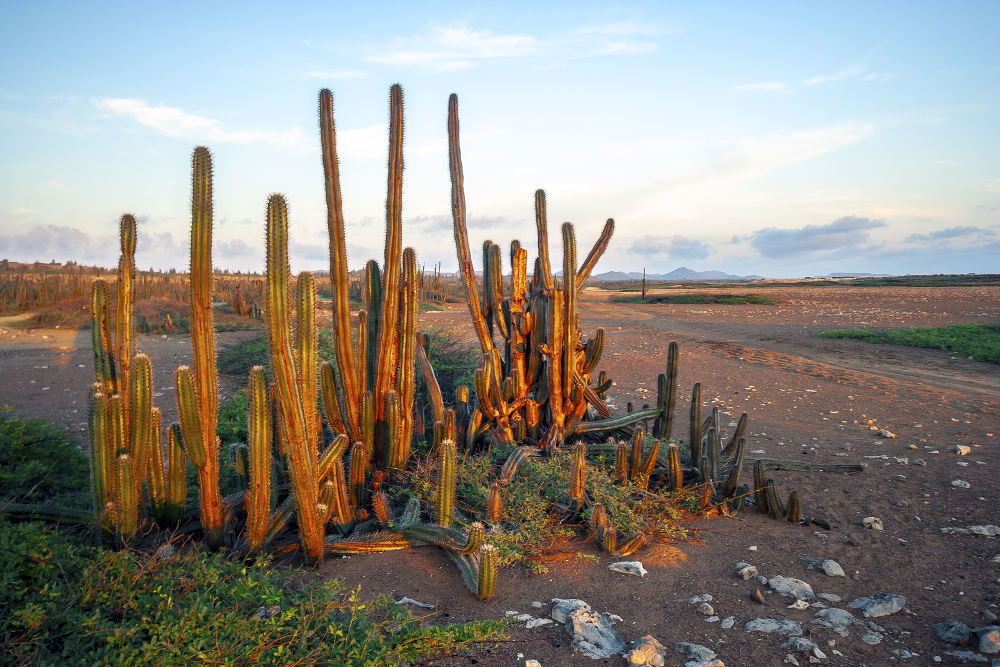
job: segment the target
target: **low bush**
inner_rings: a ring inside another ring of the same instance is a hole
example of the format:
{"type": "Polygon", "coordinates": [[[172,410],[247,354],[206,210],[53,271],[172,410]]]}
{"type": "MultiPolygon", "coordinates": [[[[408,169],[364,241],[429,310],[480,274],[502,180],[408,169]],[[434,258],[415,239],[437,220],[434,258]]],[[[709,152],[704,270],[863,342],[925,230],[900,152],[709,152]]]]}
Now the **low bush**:
{"type": "Polygon", "coordinates": [[[781,301],[771,296],[759,294],[753,295],[698,293],[689,293],[687,294],[657,295],[648,297],[644,300],[641,296],[626,296],[614,298],[615,302],[625,303],[678,304],[701,304],[740,305],[748,304],[757,305],[778,305],[781,301]]]}
{"type": "Polygon", "coordinates": [[[889,343],[915,347],[932,348],[946,350],[963,357],[1000,364],[1000,322],[979,325],[973,324],[964,325],[950,324],[943,327],[931,328],[913,328],[876,330],[866,329],[826,331],[818,335],[828,338],[852,338],[874,343],[889,343]]]}

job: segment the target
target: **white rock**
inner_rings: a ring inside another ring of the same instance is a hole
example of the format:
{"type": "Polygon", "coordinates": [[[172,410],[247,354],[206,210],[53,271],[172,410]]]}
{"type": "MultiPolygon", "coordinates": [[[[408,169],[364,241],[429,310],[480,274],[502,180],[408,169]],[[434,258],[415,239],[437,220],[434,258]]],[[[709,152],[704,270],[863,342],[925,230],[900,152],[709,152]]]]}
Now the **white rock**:
{"type": "Polygon", "coordinates": [[[807,609],[809,607],[809,603],[804,600],[797,600],[787,607],[787,608],[799,610],[807,609]]]}
{"type": "Polygon", "coordinates": [[[733,627],[735,623],[735,619],[733,616],[729,616],[721,621],[720,627],[723,629],[729,629],[733,627]]]}
{"type": "Polygon", "coordinates": [[[964,480],[958,479],[953,479],[950,484],[954,487],[959,488],[966,488],[966,489],[971,487],[970,483],[964,480]]]}
{"type": "Polygon", "coordinates": [[[775,632],[788,636],[797,636],[803,633],[801,625],[793,621],[787,620],[781,620],[770,618],[757,618],[746,623],[745,628],[748,632],[756,631],[768,633],[775,632]]]}
{"type": "Polygon", "coordinates": [[[870,516],[864,518],[862,522],[863,526],[870,529],[878,531],[883,531],[884,529],[882,519],[878,517],[870,516]]]}
{"type": "Polygon", "coordinates": [[[620,561],[607,566],[613,571],[641,577],[645,576],[648,572],[640,561],[620,561]]]}
{"type": "Polygon", "coordinates": [[[697,611],[702,614],[706,616],[710,616],[714,615],[714,610],[712,606],[707,602],[703,602],[697,607],[697,611]]]}
{"type": "Polygon", "coordinates": [[[664,658],[665,648],[660,642],[650,635],[646,635],[634,641],[632,650],[628,653],[627,657],[631,665],[649,665],[655,667],[664,665],[664,658]]]}
{"type": "Polygon", "coordinates": [[[821,563],[820,567],[825,574],[832,577],[842,577],[846,576],[842,566],[834,560],[827,559],[821,563]]]}
{"type": "Polygon", "coordinates": [[[771,589],[780,594],[800,600],[806,600],[814,598],[815,594],[810,585],[802,580],[778,575],[769,579],[768,584],[771,589]]]}
{"type": "Polygon", "coordinates": [[[742,578],[744,580],[750,580],[758,575],[758,569],[753,565],[742,561],[735,564],[735,576],[742,578]]]}
{"type": "Polygon", "coordinates": [[[905,604],[905,597],[897,594],[879,593],[873,595],[855,599],[847,605],[852,608],[860,609],[865,617],[879,617],[893,614],[902,609],[905,604]]]}
{"type": "Polygon", "coordinates": [[[526,629],[531,629],[551,624],[554,622],[550,619],[546,618],[533,618],[528,620],[526,624],[526,629]]]}
{"type": "Polygon", "coordinates": [[[965,456],[971,452],[971,447],[964,445],[955,445],[954,450],[955,453],[960,456],[965,456]]]}
{"type": "Polygon", "coordinates": [[[524,667],[541,667],[541,662],[540,664],[537,660],[531,659],[526,659],[524,667]]]}
{"type": "Polygon", "coordinates": [[[550,616],[555,622],[562,623],[566,623],[569,619],[570,614],[574,611],[579,610],[591,610],[590,605],[583,601],[578,599],[566,599],[552,598],[553,606],[550,616]]]}
{"type": "Polygon", "coordinates": [[[434,609],[435,605],[427,603],[423,603],[405,596],[393,602],[398,605],[410,605],[422,608],[430,609],[434,609]]]}
{"type": "Polygon", "coordinates": [[[956,527],[946,527],[941,529],[941,532],[947,534],[951,533],[956,534],[970,534],[981,535],[989,537],[1000,535],[1000,526],[992,525],[971,525],[964,528],[956,527]]]}
{"type": "Polygon", "coordinates": [[[605,659],[622,652],[624,648],[624,643],[619,635],[612,627],[606,614],[599,614],[589,610],[577,609],[570,614],[567,628],[572,636],[571,648],[593,659],[605,659]]]}
{"type": "Polygon", "coordinates": [[[701,645],[685,642],[677,642],[674,646],[675,650],[683,653],[688,660],[695,661],[708,661],[716,658],[716,653],[709,648],[701,645]]]}
{"type": "Polygon", "coordinates": [[[713,596],[709,594],[705,593],[705,594],[696,595],[689,598],[689,603],[695,604],[705,602],[709,602],[713,601],[713,596]]]}

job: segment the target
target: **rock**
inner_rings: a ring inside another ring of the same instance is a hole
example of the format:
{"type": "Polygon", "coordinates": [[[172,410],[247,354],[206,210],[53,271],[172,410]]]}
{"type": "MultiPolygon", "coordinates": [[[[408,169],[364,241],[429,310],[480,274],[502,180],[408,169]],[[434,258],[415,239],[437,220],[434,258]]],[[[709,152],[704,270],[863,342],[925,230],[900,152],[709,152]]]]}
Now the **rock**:
{"type": "Polygon", "coordinates": [[[960,456],[965,456],[971,452],[971,447],[964,445],[954,445],[954,453],[960,456]]]}
{"type": "Polygon", "coordinates": [[[815,598],[815,594],[809,584],[801,580],[778,575],[769,579],[768,584],[771,589],[785,596],[792,597],[803,600],[815,598]]]}
{"type": "Polygon", "coordinates": [[[989,537],[1000,535],[1000,527],[993,525],[971,525],[964,528],[956,527],[946,527],[941,529],[941,532],[947,534],[968,534],[981,535],[989,537]]]}
{"type": "Polygon", "coordinates": [[[538,601],[534,601],[530,603],[533,608],[537,608],[539,609],[543,607],[544,606],[542,602],[538,601]]]}
{"type": "Polygon", "coordinates": [[[863,526],[870,529],[882,532],[884,529],[883,523],[881,518],[872,516],[864,518],[862,522],[863,526]]]}
{"type": "Polygon", "coordinates": [[[804,600],[796,600],[791,604],[787,608],[799,610],[803,610],[809,608],[809,603],[804,600]]]}
{"type": "Polygon", "coordinates": [[[994,621],[998,618],[996,614],[991,611],[987,609],[983,611],[983,615],[986,620],[990,621],[994,621]]]}
{"type": "Polygon", "coordinates": [[[967,651],[950,651],[945,654],[951,656],[961,661],[962,664],[982,663],[988,663],[989,659],[974,652],[965,650],[967,651]]]}
{"type": "Polygon", "coordinates": [[[786,654],[783,660],[784,664],[788,664],[796,666],[799,666],[799,663],[795,656],[789,653],[790,654],[786,654]]]}
{"type": "Polygon", "coordinates": [[[950,484],[954,487],[959,488],[963,488],[967,489],[971,487],[970,483],[964,480],[958,479],[953,479],[950,484]]]}
{"type": "Polygon", "coordinates": [[[713,608],[708,602],[703,602],[697,607],[697,611],[702,614],[706,616],[711,616],[715,613],[713,608]]]}
{"type": "Polygon", "coordinates": [[[1000,626],[993,625],[980,628],[973,631],[979,640],[978,650],[983,653],[1000,653],[1000,626]]]}
{"type": "Polygon", "coordinates": [[[567,628],[572,636],[571,647],[584,655],[593,659],[605,659],[622,652],[624,648],[624,643],[620,636],[612,627],[607,614],[600,614],[586,609],[577,609],[570,613],[567,628]]]}
{"type": "Polygon", "coordinates": [[[705,593],[707,594],[702,594],[693,596],[689,599],[689,603],[696,604],[704,602],[710,602],[714,599],[712,595],[705,593]]]}
{"type": "Polygon", "coordinates": [[[554,604],[550,616],[555,622],[562,623],[567,623],[572,612],[578,610],[585,610],[589,611],[591,609],[590,605],[583,601],[578,599],[563,599],[555,598],[551,600],[554,604]]]}
{"type": "Polygon", "coordinates": [[[814,616],[822,619],[828,622],[835,628],[843,629],[855,622],[855,617],[849,612],[845,610],[836,608],[828,608],[817,611],[814,616]]]}
{"type": "Polygon", "coordinates": [[[614,563],[608,566],[612,571],[642,577],[648,573],[640,561],[623,561],[614,563]]]}
{"type": "Polygon", "coordinates": [[[883,640],[883,635],[877,632],[871,631],[860,636],[860,639],[867,644],[872,645],[878,645],[883,640]]]}
{"type": "Polygon", "coordinates": [[[758,571],[756,567],[748,563],[742,561],[735,564],[735,576],[741,578],[746,581],[758,576],[758,571]]]}
{"type": "Polygon", "coordinates": [[[528,620],[526,624],[526,629],[533,629],[537,627],[540,627],[551,624],[553,623],[552,619],[546,618],[533,618],[528,620]]]}
{"type": "Polygon", "coordinates": [[[646,635],[634,641],[632,649],[627,656],[630,665],[649,665],[653,667],[661,667],[665,664],[664,660],[665,648],[660,642],[650,635],[646,635]]]}
{"type": "Polygon", "coordinates": [[[540,664],[537,660],[531,659],[526,659],[524,667],[541,667],[541,662],[540,664]]]}
{"type": "Polygon", "coordinates": [[[754,592],[749,595],[750,599],[760,604],[765,604],[766,600],[758,587],[754,592]]]}
{"type": "Polygon", "coordinates": [[[770,618],[758,618],[746,623],[745,628],[748,632],[756,631],[768,633],[775,632],[787,636],[797,636],[803,633],[801,625],[793,621],[787,620],[781,620],[770,618]]]}
{"type": "Polygon", "coordinates": [[[261,620],[267,619],[278,616],[282,613],[282,608],[278,605],[272,605],[268,607],[261,606],[254,614],[254,618],[261,620]]]}
{"type": "Polygon", "coordinates": [[[735,619],[733,616],[729,616],[721,621],[720,627],[723,629],[729,629],[733,627],[735,623],[735,619]]]}
{"type": "Polygon", "coordinates": [[[834,560],[826,559],[820,565],[820,569],[827,575],[831,577],[844,577],[846,575],[841,565],[834,560]]]}
{"type": "Polygon", "coordinates": [[[915,654],[905,649],[895,649],[891,652],[898,657],[903,659],[907,659],[913,657],[918,657],[920,654],[915,654]]]}
{"type": "Polygon", "coordinates": [[[970,627],[965,624],[955,620],[948,620],[933,625],[934,631],[937,637],[946,642],[960,646],[964,645],[969,641],[972,631],[970,627]]]}
{"type": "Polygon", "coordinates": [[[818,648],[814,642],[804,637],[791,637],[778,646],[781,648],[785,648],[804,653],[811,653],[814,649],[818,648]]]}
{"type": "Polygon", "coordinates": [[[880,593],[876,593],[870,596],[855,599],[848,604],[849,607],[861,610],[865,617],[879,617],[893,614],[902,609],[905,604],[905,597],[897,594],[880,593]]]}
{"type": "Polygon", "coordinates": [[[704,646],[696,644],[684,642],[677,642],[674,646],[675,650],[683,653],[688,660],[702,662],[711,660],[716,657],[716,653],[710,649],[704,646]]]}
{"type": "Polygon", "coordinates": [[[685,667],[725,667],[724,663],[718,659],[707,661],[694,661],[694,660],[685,662],[685,667]]]}
{"type": "Polygon", "coordinates": [[[841,601],[842,599],[841,597],[835,594],[827,593],[820,593],[816,596],[827,601],[836,603],[841,601]]]}
{"type": "Polygon", "coordinates": [[[398,600],[394,600],[396,605],[410,605],[422,608],[430,609],[434,609],[435,605],[428,603],[423,603],[408,597],[404,596],[398,600]]]}

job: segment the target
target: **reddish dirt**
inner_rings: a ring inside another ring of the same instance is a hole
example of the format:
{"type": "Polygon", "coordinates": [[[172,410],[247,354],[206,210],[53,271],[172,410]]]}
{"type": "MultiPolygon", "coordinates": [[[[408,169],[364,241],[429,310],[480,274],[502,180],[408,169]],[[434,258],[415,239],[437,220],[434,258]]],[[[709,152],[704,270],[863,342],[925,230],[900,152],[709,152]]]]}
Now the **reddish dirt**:
{"type": "MultiPolygon", "coordinates": [[[[684,664],[672,643],[686,641],[710,646],[727,665],[779,665],[786,651],[776,636],[745,632],[743,625],[756,616],[796,619],[835,665],[929,664],[932,656],[942,656],[944,664],[962,664],[946,652],[957,649],[936,639],[930,625],[953,618],[975,627],[987,625],[983,612],[1000,613],[1000,567],[989,562],[1000,550],[1000,539],[941,533],[942,527],[1000,523],[997,475],[1000,422],[1000,366],[954,358],[947,352],[817,338],[817,331],[864,326],[938,326],[950,323],[983,323],[1000,317],[1000,288],[775,287],[760,290],[782,300],[782,305],[616,305],[607,291],[585,290],[580,301],[584,338],[600,326],[608,333],[602,364],[617,385],[608,393],[616,410],[655,402],[656,375],[664,369],[669,340],[681,343],[680,396],[675,438],[687,433],[687,401],[692,383],[702,382],[707,406],[719,406],[727,430],[743,410],[749,414],[748,445],[770,457],[829,463],[863,462],[866,471],[856,475],[771,471],[783,495],[796,488],[802,498],[803,514],[828,520],[832,530],[781,523],[748,511],[734,518],[699,519],[688,527],[694,539],[637,553],[650,572],[643,580],[607,570],[613,558],[581,545],[592,558],[557,561],[545,577],[514,569],[503,570],[494,599],[480,603],[468,593],[450,559],[433,548],[327,560],[319,572],[361,586],[363,594],[387,593],[436,604],[434,623],[503,617],[506,610],[546,615],[552,597],[578,598],[625,619],[617,628],[627,642],[649,633],[668,647],[667,664],[684,664]],[[879,646],[864,644],[854,628],[846,639],[809,623],[814,611],[786,609],[791,600],[769,592],[764,606],[747,599],[756,584],[733,578],[733,565],[741,559],[756,565],[764,575],[803,578],[818,592],[834,593],[847,601],[880,591],[905,595],[904,611],[874,620],[887,630],[879,646]],[[719,617],[735,616],[736,626],[728,630],[705,622],[686,599],[707,592],[719,617]],[[847,578],[831,578],[802,564],[799,558],[836,559],[847,572],[847,578]],[[884,533],[862,528],[863,517],[882,517],[884,533]],[[869,421],[898,435],[884,440],[870,430],[869,421]],[[904,662],[892,653],[896,648],[920,654],[904,662]],[[953,453],[954,445],[969,445],[972,453],[960,457],[953,453]],[[952,487],[954,478],[968,481],[970,489],[952,487]],[[546,603],[544,610],[532,609],[531,601],[546,603]]],[[[0,399],[25,415],[51,418],[84,439],[86,388],[94,375],[88,332],[20,331],[0,322],[0,399]]],[[[480,650],[474,658],[446,659],[434,664],[519,664],[518,653],[548,666],[592,664],[568,649],[568,638],[559,628],[528,631],[514,623],[510,642],[480,650]]],[[[160,408],[172,410],[171,370],[191,358],[186,336],[139,336],[139,347],[153,357],[160,408]]],[[[422,314],[420,324],[471,336],[467,312],[453,306],[446,312],[422,314]]],[[[220,346],[255,333],[220,334],[220,346]]],[[[235,379],[223,388],[230,392],[240,384],[235,379]]],[[[594,664],[625,664],[614,658],[594,664]]]]}

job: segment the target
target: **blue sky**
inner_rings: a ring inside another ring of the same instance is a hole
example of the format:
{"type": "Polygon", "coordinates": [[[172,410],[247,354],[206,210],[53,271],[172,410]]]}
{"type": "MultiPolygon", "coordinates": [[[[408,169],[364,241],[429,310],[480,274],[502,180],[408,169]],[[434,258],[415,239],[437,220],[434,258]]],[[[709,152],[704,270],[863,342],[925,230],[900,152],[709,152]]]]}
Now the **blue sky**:
{"type": "Polygon", "coordinates": [[[293,270],[329,267],[316,108],[319,88],[334,90],[351,269],[383,253],[388,86],[400,81],[405,95],[404,240],[425,264],[454,269],[445,119],[448,93],[458,92],[471,242],[520,240],[534,251],[533,191],[546,188],[551,222],[574,221],[582,254],[610,216],[617,220],[615,237],[597,271],[690,268],[785,277],[852,271],[883,273],[1000,272],[1000,47],[1000,2],[736,3],[505,3],[500,7],[470,3],[301,3],[278,11],[273,3],[5,3],[0,13],[0,258],[115,264],[118,217],[130,211],[140,217],[138,260],[140,267],[186,267],[191,151],[199,143],[212,148],[215,172],[216,264],[234,269],[262,270],[264,209],[269,192],[284,192],[289,200],[293,270]]]}

